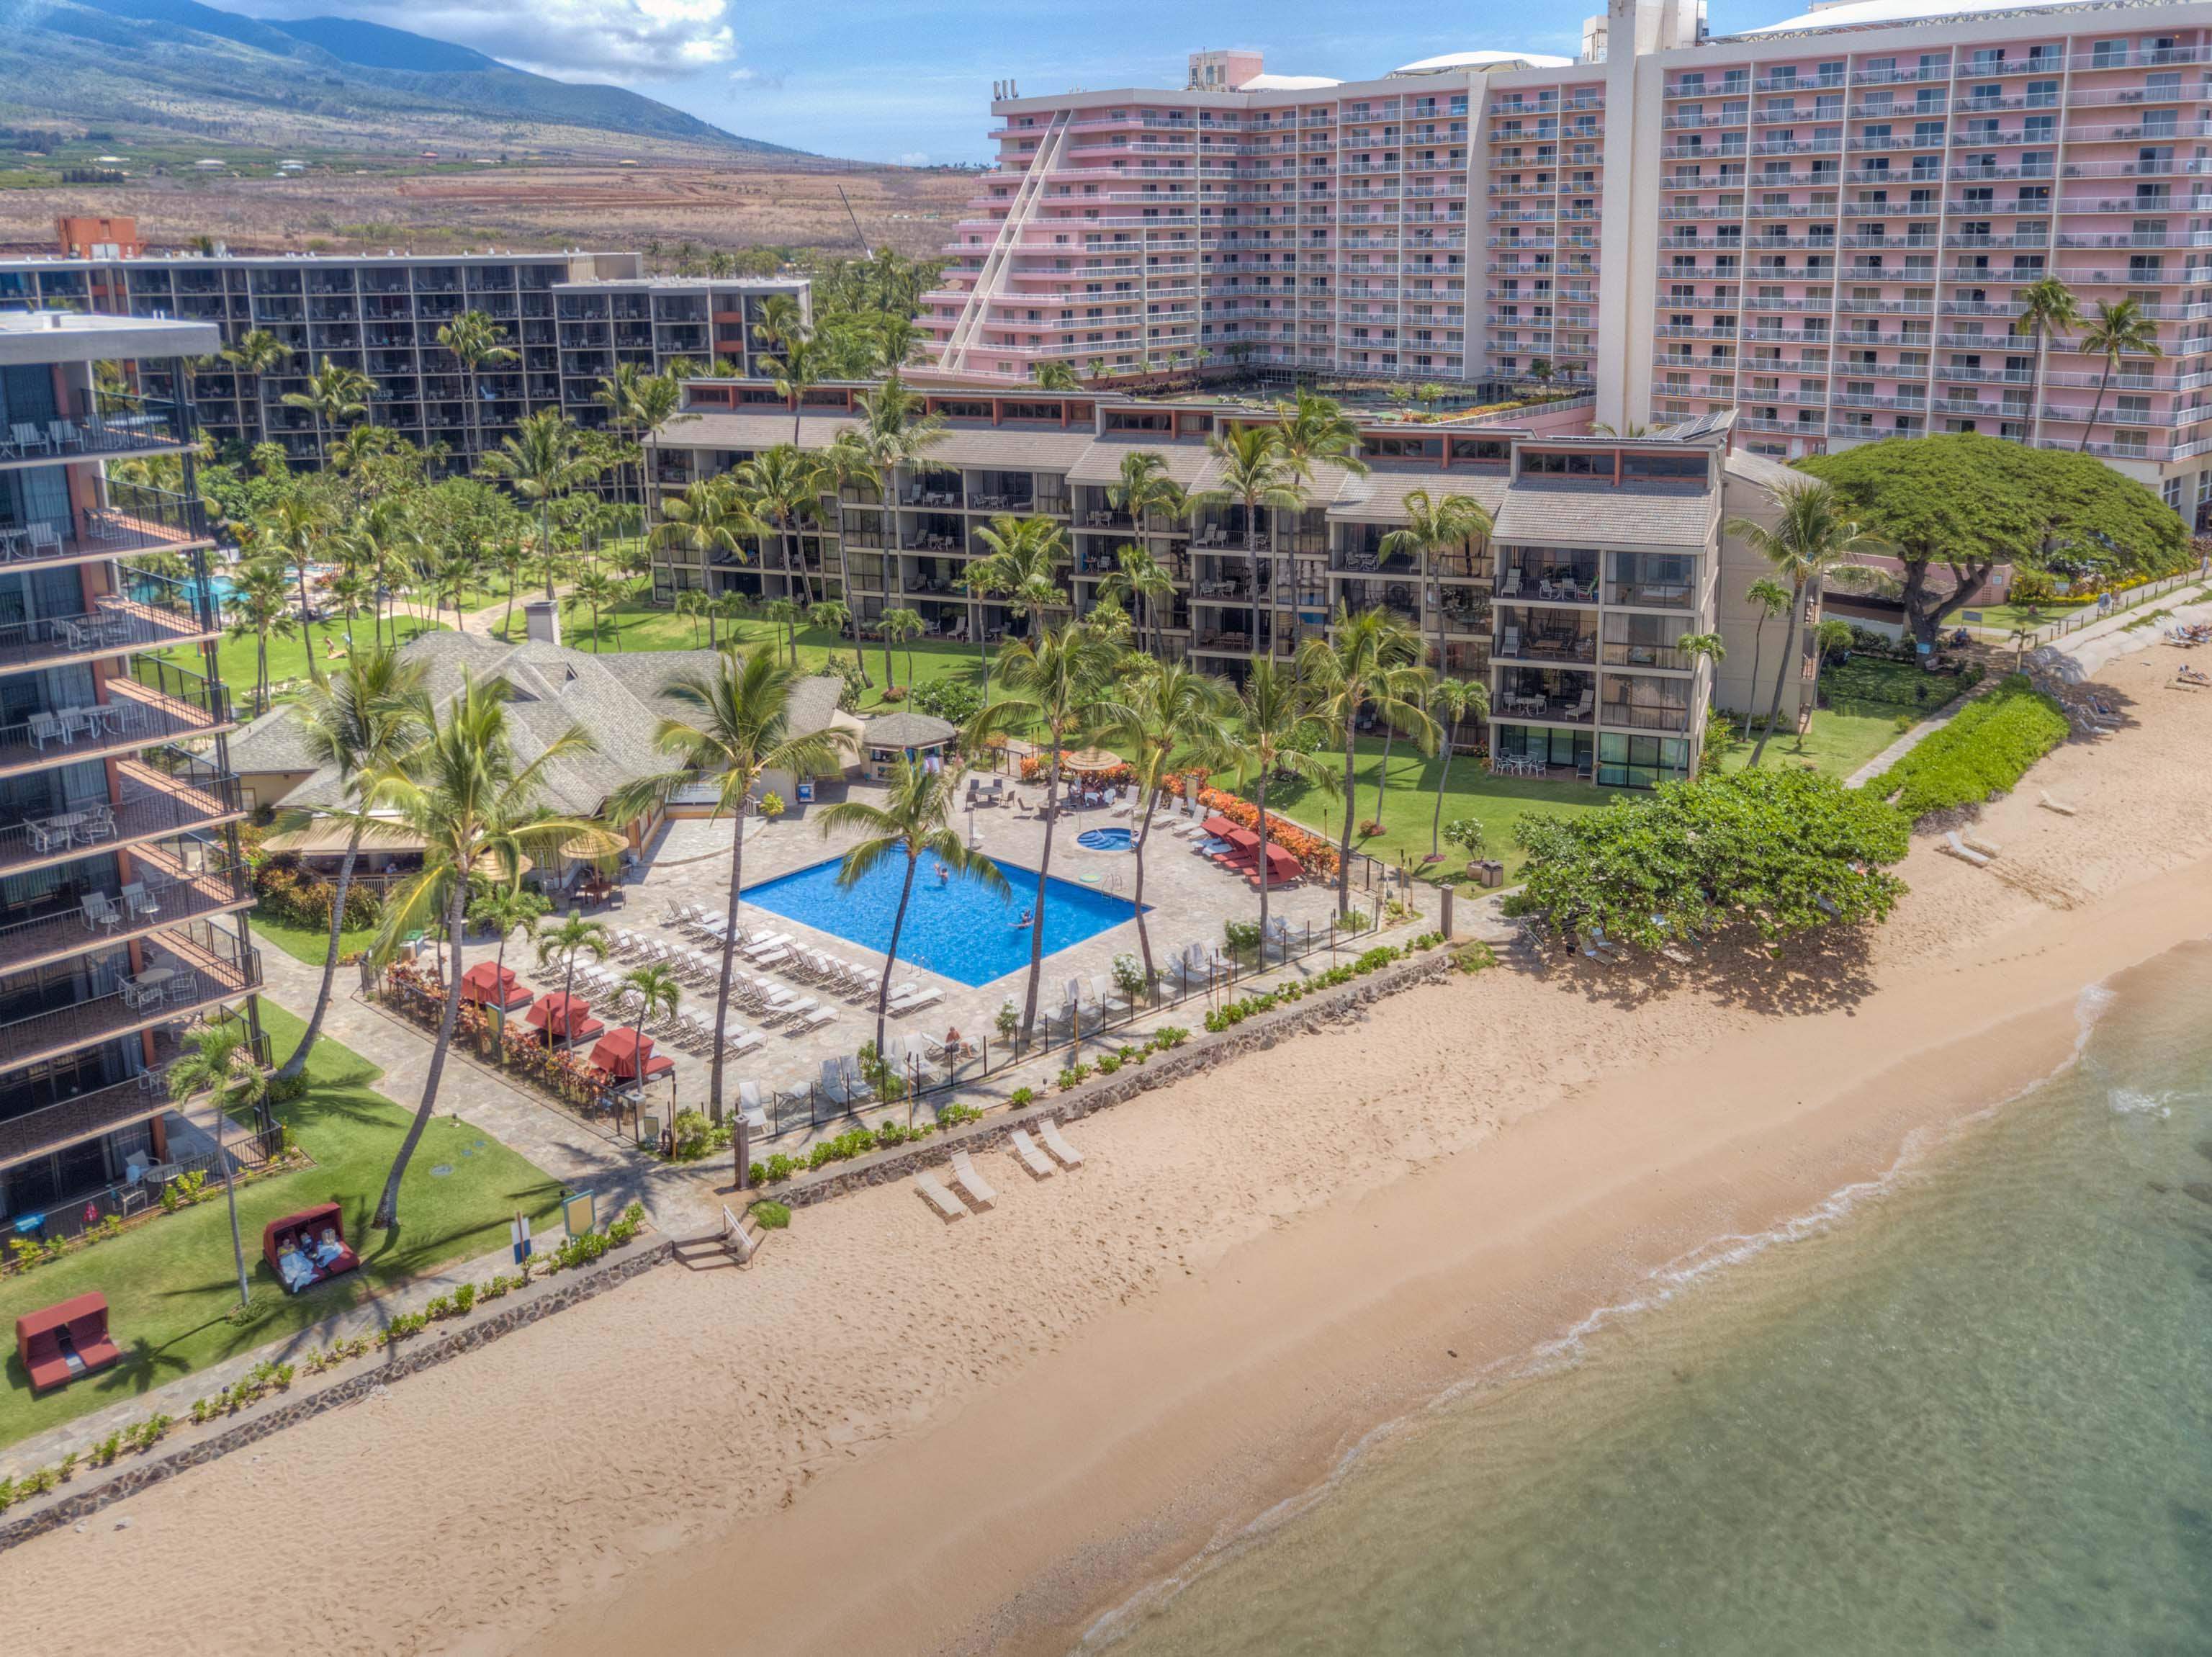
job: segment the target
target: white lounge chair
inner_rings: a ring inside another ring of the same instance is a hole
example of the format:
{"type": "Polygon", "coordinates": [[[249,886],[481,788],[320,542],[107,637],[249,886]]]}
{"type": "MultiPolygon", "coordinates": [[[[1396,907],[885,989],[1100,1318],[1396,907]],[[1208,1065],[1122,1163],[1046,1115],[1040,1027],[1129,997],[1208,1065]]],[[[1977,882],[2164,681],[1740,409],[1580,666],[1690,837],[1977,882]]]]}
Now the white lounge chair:
{"type": "Polygon", "coordinates": [[[756,1132],[766,1132],[768,1121],[757,1082],[748,1080],[739,1081],[739,1112],[747,1126],[756,1132]]]}
{"type": "Polygon", "coordinates": [[[966,1197],[979,1207],[988,1209],[995,1203],[996,1193],[975,1167],[969,1153],[964,1150],[956,1150],[951,1156],[951,1175],[955,1184],[966,1197]]]}
{"type": "Polygon", "coordinates": [[[2056,813],[2070,817],[2077,814],[2077,808],[2070,804],[2057,801],[2045,791],[2040,794],[2039,803],[2042,807],[2056,813]]]}
{"type": "Polygon", "coordinates": [[[1978,868],[1986,867],[1991,860],[1986,856],[1968,847],[1955,831],[1947,833],[1944,842],[1938,848],[1960,860],[1978,868]]]}
{"type": "Polygon", "coordinates": [[[1126,997],[1120,994],[1117,987],[1103,974],[1093,974],[1090,981],[1094,1003],[1107,1017],[1129,1013],[1131,1004],[1126,997]]]}
{"type": "Polygon", "coordinates": [[[966,1217],[968,1209],[928,1172],[916,1173],[914,1182],[915,1187],[944,1220],[949,1221],[966,1217]]]}
{"type": "Polygon", "coordinates": [[[757,962],[762,955],[783,948],[793,941],[792,935],[785,932],[769,934],[757,939],[744,946],[742,952],[757,962]]]}
{"type": "Polygon", "coordinates": [[[810,1011],[803,1011],[794,1015],[797,1023],[810,1031],[819,1030],[836,1021],[840,1014],[836,1008],[817,1007],[810,1011]]]}
{"type": "Polygon", "coordinates": [[[920,989],[911,996],[893,998],[887,1005],[886,1011],[893,1015],[902,1015],[931,1005],[942,999],[943,991],[936,986],[927,986],[920,989]]]}
{"type": "Polygon", "coordinates": [[[730,1253],[739,1265],[749,1265],[769,1235],[765,1229],[750,1228],[725,1204],[721,1209],[725,1221],[725,1229],[720,1240],[724,1249],[730,1253]]]}
{"type": "Polygon", "coordinates": [[[1042,1153],[1023,1129],[1016,1127],[1010,1131],[1009,1141],[1017,1159],[1033,1177],[1039,1179],[1050,1177],[1055,1171],[1054,1165],[1042,1153]]]}
{"type": "Polygon", "coordinates": [[[1040,1119],[1036,1124],[1038,1134],[1046,1147],[1062,1164],[1070,1168],[1079,1167],[1084,1160],[1083,1154],[1067,1141],[1061,1133],[1055,1119],[1047,1117],[1040,1119]]]}

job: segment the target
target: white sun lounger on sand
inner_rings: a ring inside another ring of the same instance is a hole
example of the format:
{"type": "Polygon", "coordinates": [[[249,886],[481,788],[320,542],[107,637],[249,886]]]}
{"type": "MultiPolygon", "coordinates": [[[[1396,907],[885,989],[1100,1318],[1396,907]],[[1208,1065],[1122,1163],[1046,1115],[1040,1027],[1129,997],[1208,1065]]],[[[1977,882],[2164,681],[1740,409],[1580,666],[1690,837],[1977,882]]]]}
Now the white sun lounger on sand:
{"type": "Polygon", "coordinates": [[[1084,1160],[1083,1154],[1064,1137],[1055,1119],[1048,1117],[1040,1119],[1036,1125],[1039,1136],[1048,1150],[1063,1164],[1071,1168],[1079,1167],[1084,1160]]]}
{"type": "Polygon", "coordinates": [[[725,1250],[731,1254],[739,1265],[750,1264],[768,1235],[763,1229],[750,1229],[725,1204],[721,1209],[725,1221],[725,1229],[720,1240],[725,1250]]]}
{"type": "Polygon", "coordinates": [[[1009,1140],[1017,1158],[1032,1176],[1040,1179],[1050,1177],[1055,1171],[1054,1165],[1042,1152],[1024,1130],[1017,1128],[1011,1130],[1009,1140]]]}
{"type": "Polygon", "coordinates": [[[928,1172],[916,1173],[914,1182],[915,1188],[945,1221],[949,1221],[967,1216],[968,1209],[928,1172]]]}
{"type": "Polygon", "coordinates": [[[1966,846],[1957,832],[1950,832],[1938,848],[1958,859],[1977,867],[1986,867],[1991,860],[1988,856],[1966,846]]]}
{"type": "Polygon", "coordinates": [[[2058,814],[2071,816],[2077,814],[2077,808],[2072,805],[2057,801],[2045,791],[2040,794],[2039,803],[2042,807],[2058,814]]]}
{"type": "Polygon", "coordinates": [[[996,1193],[975,1167],[968,1152],[962,1150],[952,1153],[951,1163],[953,1181],[967,1197],[980,1207],[989,1208],[994,1203],[996,1193]]]}

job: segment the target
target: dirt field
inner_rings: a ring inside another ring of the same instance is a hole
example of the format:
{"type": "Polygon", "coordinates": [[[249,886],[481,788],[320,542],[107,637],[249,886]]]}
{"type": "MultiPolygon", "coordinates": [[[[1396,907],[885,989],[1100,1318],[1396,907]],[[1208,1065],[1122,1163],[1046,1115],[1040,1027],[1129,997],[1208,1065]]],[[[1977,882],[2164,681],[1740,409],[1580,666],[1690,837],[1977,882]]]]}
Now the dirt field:
{"type": "Polygon", "coordinates": [[[232,251],[379,251],[392,246],[426,253],[491,247],[625,249],[691,242],[702,250],[773,245],[847,253],[887,243],[909,256],[938,254],[977,184],[973,174],[893,169],[811,170],[721,161],[653,160],[635,167],[588,163],[485,167],[468,173],[318,170],[299,178],[155,179],[124,186],[0,190],[0,247],[16,252],[50,251],[55,216],[67,211],[135,215],[149,247],[184,247],[203,235],[228,243],[232,251]]]}

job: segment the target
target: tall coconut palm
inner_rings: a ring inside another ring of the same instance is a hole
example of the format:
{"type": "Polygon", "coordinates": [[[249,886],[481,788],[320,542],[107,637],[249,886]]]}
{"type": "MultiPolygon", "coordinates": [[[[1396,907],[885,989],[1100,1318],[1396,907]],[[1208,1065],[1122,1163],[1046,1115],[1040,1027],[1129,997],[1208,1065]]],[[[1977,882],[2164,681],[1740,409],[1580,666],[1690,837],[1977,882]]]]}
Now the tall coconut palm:
{"type": "Polygon", "coordinates": [[[824,344],[803,331],[784,341],[779,356],[763,359],[759,366],[768,375],[777,395],[789,400],[793,419],[792,442],[795,447],[800,440],[802,417],[806,391],[833,376],[824,344]]]}
{"type": "Polygon", "coordinates": [[[890,857],[899,856],[904,864],[901,891],[876,998],[876,1051],[884,1052],[888,1003],[902,934],[921,860],[930,856],[955,876],[975,880],[988,891],[1003,897],[1010,890],[1003,874],[988,856],[969,849],[952,824],[960,772],[951,769],[931,770],[903,757],[895,764],[882,806],[855,801],[839,801],[823,813],[823,835],[849,832],[863,837],[843,853],[836,881],[840,890],[851,890],[890,857]]]}
{"type": "Polygon", "coordinates": [[[1359,454],[1360,436],[1358,427],[1335,400],[1308,390],[1299,390],[1292,401],[1277,405],[1277,443],[1297,478],[1307,484],[1314,482],[1316,463],[1327,462],[1360,476],[1370,470],[1359,454]]]}
{"type": "Polygon", "coordinates": [[[1420,645],[1413,630],[1382,610],[1367,610],[1353,615],[1340,604],[1328,637],[1306,640],[1298,651],[1298,668],[1311,696],[1314,716],[1342,744],[1344,805],[1338,877],[1339,917],[1348,916],[1350,863],[1353,832],[1357,727],[1361,716],[1370,714],[1391,731],[1412,734],[1425,753],[1436,751],[1437,727],[1425,709],[1427,675],[1414,661],[1420,645]]]}
{"type": "Polygon", "coordinates": [[[316,560],[330,527],[320,505],[304,490],[294,490],[279,496],[257,523],[258,545],[265,551],[289,560],[296,580],[300,624],[302,628],[310,679],[319,683],[321,673],[314,646],[312,609],[306,584],[308,564],[316,560]]]}
{"type": "Polygon", "coordinates": [[[1071,365],[1065,362],[1055,360],[1036,364],[1033,370],[1033,382],[1040,390],[1058,391],[1076,391],[1081,389],[1081,383],[1071,365]]]}
{"type": "MultiPolygon", "coordinates": [[[[927,411],[926,402],[907,386],[894,368],[889,377],[873,392],[858,399],[859,426],[842,433],[832,448],[833,465],[841,473],[865,475],[871,480],[888,526],[896,496],[896,475],[898,466],[913,464],[945,436],[944,417],[927,411]]],[[[852,590],[842,537],[840,542],[841,582],[848,602],[852,590]]]]}
{"type": "Polygon", "coordinates": [[[2056,276],[2047,276],[2021,289],[2015,297],[2021,308],[2011,325],[2011,332],[2032,336],[2036,347],[2031,387],[2031,445],[2039,447],[2042,429],[2042,388],[2050,344],[2056,336],[2075,331],[2082,325],[2077,296],[2056,276]]]}
{"type": "Polygon", "coordinates": [[[2135,298],[2124,298],[2117,302],[2099,302],[2097,317],[2085,326],[2078,346],[2082,354],[2102,357],[2104,364],[2096,394],[2077,452],[2085,453],[2094,430],[2111,380],[2126,357],[2157,358],[2165,355],[2158,341],[2156,326],[2135,298]]]}
{"type": "Polygon", "coordinates": [[[605,924],[573,912],[558,920],[541,924],[534,937],[537,964],[541,971],[556,961],[563,968],[563,999],[572,999],[576,966],[579,960],[588,956],[594,963],[605,963],[613,948],[605,924]]]}
{"type": "MultiPolygon", "coordinates": [[[[1341,787],[1333,770],[1311,751],[1315,722],[1310,692],[1294,667],[1286,667],[1267,657],[1255,661],[1238,692],[1232,755],[1242,784],[1253,789],[1261,846],[1270,844],[1267,799],[1272,781],[1285,776],[1334,795],[1341,787]]],[[[1258,870],[1262,959],[1265,955],[1270,884],[1267,860],[1262,852],[1258,870]]]]}
{"type": "Polygon", "coordinates": [[[1481,681],[1441,677],[1428,689],[1428,706],[1439,728],[1439,777],[1432,818],[1431,862],[1439,859],[1441,816],[1452,758],[1452,735],[1455,728],[1470,717],[1480,722],[1488,719],[1490,705],[1487,689],[1481,681]]]}
{"type": "Polygon", "coordinates": [[[479,469],[487,476],[506,481],[520,498],[538,506],[540,527],[540,555],[544,563],[544,598],[553,599],[554,542],[551,515],[557,502],[593,480],[598,466],[581,454],[579,430],[563,411],[555,408],[525,417],[512,436],[503,439],[499,448],[483,455],[479,469]]]}
{"type": "Polygon", "coordinates": [[[1126,594],[1131,607],[1143,615],[1152,634],[1152,654],[1156,658],[1165,659],[1164,627],[1162,613],[1162,603],[1174,594],[1176,584],[1170,571],[1143,544],[1131,543],[1116,549],[1116,568],[1098,584],[1099,602],[1120,602],[1126,594]]]}
{"type": "Polygon", "coordinates": [[[185,1051],[168,1067],[166,1076],[171,1100],[181,1102],[206,1089],[213,1109],[219,1166],[222,1168],[241,1309],[250,1305],[251,1296],[236,1203],[234,1162],[222,1149],[222,1133],[230,1112],[242,1110],[259,1112],[266,1108],[270,1079],[252,1051],[246,1025],[232,1017],[194,1027],[185,1038],[185,1051]]]}
{"type": "Polygon", "coordinates": [[[261,557],[235,567],[232,576],[233,587],[224,601],[224,618],[232,638],[254,637],[256,643],[256,677],[254,703],[256,715],[267,710],[271,695],[267,650],[270,637],[290,637],[295,627],[282,562],[261,557]]]}
{"type": "Polygon", "coordinates": [[[1231,763],[1236,746],[1227,722],[1234,699],[1223,681],[1183,665],[1138,656],[1139,669],[1126,679],[1121,698],[1131,717],[1102,729],[1101,735],[1127,758],[1143,807],[1134,842],[1135,871],[1133,896],[1142,959],[1148,984],[1157,979],[1144,904],[1146,846],[1159,795],[1171,765],[1219,769],[1231,763]]]}
{"type": "Polygon", "coordinates": [[[911,641],[927,631],[927,624],[919,612],[910,608],[897,607],[885,611],[879,618],[884,646],[886,685],[891,683],[891,652],[895,645],[905,645],[908,667],[907,689],[910,694],[915,683],[911,641]]]}
{"type": "Polygon", "coordinates": [[[337,364],[326,355],[319,371],[309,375],[306,391],[284,393],[283,404],[309,411],[314,419],[319,458],[329,457],[328,432],[346,430],[368,418],[369,400],[374,391],[374,382],[358,370],[337,364]]]}
{"type": "Polygon", "coordinates": [[[388,959],[406,933],[441,920],[453,947],[444,1008],[418,1106],[398,1152],[374,1211],[378,1226],[397,1223],[400,1181],[435,1106],[459,1007],[463,926],[471,874],[480,868],[512,879],[524,855],[550,857],[566,840],[594,826],[585,819],[553,814],[538,804],[548,771],[594,747],[589,734],[574,726],[549,743],[526,765],[519,761],[506,707],[507,688],[501,681],[479,681],[465,670],[459,688],[441,712],[419,690],[412,699],[416,722],[434,727],[433,734],[374,783],[379,802],[399,831],[424,844],[422,868],[389,895],[375,945],[377,957],[388,959]]]}
{"type": "Polygon", "coordinates": [[[1831,574],[1861,554],[1885,552],[1887,545],[1845,515],[1845,504],[1829,484],[1816,478],[1794,478],[1772,484],[1768,492],[1778,517],[1772,527],[1745,516],[1729,520],[1726,532],[1744,539],[1790,588],[1790,605],[1782,659],[1778,667],[1765,722],[1748,764],[1758,766],[1779,715],[1781,698],[1791,665],[1802,657],[1801,638],[1808,595],[1831,574]]]}
{"type": "Polygon", "coordinates": [[[687,485],[682,494],[663,500],[660,508],[663,521],[653,527],[651,537],[655,544],[696,554],[702,576],[710,573],[716,554],[726,554],[740,564],[748,557],[748,542],[770,532],[771,527],[755,520],[740,508],[726,476],[696,480],[687,485]]]}
{"type": "MultiPolygon", "coordinates": [[[[1059,582],[1059,570],[1068,557],[1065,533],[1054,520],[1041,516],[1018,517],[1000,514],[974,532],[976,540],[990,550],[986,556],[971,563],[964,574],[969,589],[1002,596],[1013,612],[1025,619],[1029,643],[1034,648],[1042,642],[1045,626],[1045,610],[1066,606],[1069,595],[1059,582]]],[[[983,675],[988,687],[988,668],[987,657],[983,675]]],[[[978,625],[979,645],[986,630],[978,625]]]]}
{"type": "Polygon", "coordinates": [[[1486,539],[1492,531],[1491,515],[1471,496],[1448,495],[1437,501],[1425,490],[1414,490],[1405,496],[1406,525],[1386,533],[1379,543],[1379,551],[1385,557],[1405,556],[1418,559],[1425,605],[1433,594],[1436,618],[1435,667],[1440,673],[1445,669],[1444,611],[1435,565],[1437,559],[1468,543],[1486,539]]]}
{"type": "Polygon", "coordinates": [[[1071,621],[1048,630],[1034,643],[1016,643],[1001,654],[1000,698],[975,714],[963,747],[978,752],[992,738],[1013,730],[1024,731],[1047,746],[1045,829],[1031,923],[1031,959],[1020,1032],[1024,1047],[1033,1038],[1042,969],[1043,932],[1050,865],[1060,807],[1060,765],[1067,746],[1103,726],[1126,726],[1133,717],[1131,709],[1108,694],[1116,663],[1112,645],[1081,622],[1071,621]]]}
{"type": "Polygon", "coordinates": [[[1787,614],[1792,603],[1789,589],[1767,576],[1753,580],[1745,590],[1744,600],[1756,609],[1754,630],[1754,654],[1749,681],[1752,687],[1752,703],[1745,710],[1747,727],[1755,721],[1755,699],[1763,648],[1763,629],[1767,621],[1776,616],[1787,614]]]}
{"type": "Polygon", "coordinates": [[[760,607],[762,618],[781,631],[782,640],[778,651],[787,649],[791,667],[796,671],[799,661],[796,631],[805,615],[805,609],[797,600],[790,597],[779,597],[769,600],[760,607]]]}
{"type": "Polygon", "coordinates": [[[623,585],[607,571],[594,569],[576,578],[572,586],[572,594],[575,600],[588,607],[591,612],[593,649],[595,655],[600,651],[600,618],[603,610],[610,610],[619,605],[626,594],[623,585]]]}
{"type": "Polygon", "coordinates": [[[606,412],[606,427],[613,440],[615,486],[617,500],[623,495],[629,469],[635,458],[639,467],[639,499],[641,503],[644,494],[641,454],[637,453],[635,435],[638,428],[638,389],[650,372],[634,362],[617,362],[613,375],[602,377],[591,396],[606,412]]]}
{"type": "Polygon", "coordinates": [[[783,553],[787,582],[796,577],[799,586],[789,594],[804,603],[818,597],[808,582],[796,538],[800,526],[821,519],[821,496],[827,481],[823,460],[790,445],[775,445],[740,465],[730,474],[737,508],[749,518],[772,527],[783,553]]]}
{"type": "Polygon", "coordinates": [[[507,343],[507,331],[487,314],[472,308],[441,325],[436,334],[438,344],[452,355],[462,372],[469,409],[466,461],[472,468],[483,448],[480,389],[481,376],[485,368],[515,362],[520,354],[507,343]]]}
{"type": "MultiPolygon", "coordinates": [[[[709,1118],[719,1125],[723,1112],[725,1044],[742,892],[745,814],[757,802],[763,776],[772,771],[807,777],[834,769],[853,746],[851,735],[839,728],[796,734],[790,729],[787,704],[800,675],[772,649],[726,651],[708,669],[679,674],[663,685],[662,697],[684,710],[658,722],[655,746],[678,760],[677,769],[642,778],[619,791],[609,807],[611,821],[629,823],[659,807],[679,787],[705,783],[715,790],[714,816],[728,815],[732,823],[729,883],[721,952],[709,1087],[709,1118]]],[[[746,1131],[740,1114],[737,1133],[737,1183],[743,1189],[749,1167],[746,1131]]]]}
{"type": "Polygon", "coordinates": [[[1241,503],[1246,513],[1244,542],[1255,585],[1255,603],[1261,553],[1258,512],[1263,506],[1272,513],[1300,512],[1305,501],[1297,466],[1283,450],[1281,432],[1275,426],[1237,426],[1211,435],[1206,443],[1215,463],[1218,482],[1212,487],[1191,494],[1190,504],[1241,503]]]}
{"type": "MultiPolygon", "coordinates": [[[[811,605],[806,612],[809,627],[829,632],[834,639],[842,636],[852,618],[851,608],[841,600],[829,600],[811,605]]],[[[860,665],[864,683],[866,673],[855,627],[853,647],[856,665],[860,665]]]]}
{"type": "Polygon", "coordinates": [[[1187,492],[1167,474],[1164,458],[1153,452],[1141,451],[1122,457],[1118,479],[1108,488],[1109,505],[1130,514],[1136,545],[1119,549],[1117,578],[1109,578],[1109,586],[1118,592],[1126,587],[1133,607],[1140,597],[1153,627],[1156,653],[1164,653],[1164,640],[1158,601],[1173,592],[1173,577],[1151,552],[1151,521],[1156,515],[1179,523],[1188,515],[1190,503],[1187,492]]]}
{"type": "MultiPolygon", "coordinates": [[[[287,1079],[300,1074],[319,1035],[331,996],[346,905],[362,838],[377,826],[373,813],[379,787],[430,734],[421,720],[418,696],[427,664],[404,662],[396,652],[374,648],[350,656],[346,665],[305,691],[294,710],[302,747],[317,767],[334,770],[339,814],[349,835],[333,888],[327,948],[315,1002],[300,1041],[278,1073],[287,1079]]],[[[301,832],[311,825],[314,813],[295,807],[276,814],[279,832],[301,832]]]]}
{"type": "Polygon", "coordinates": [[[252,376],[255,413],[254,433],[264,436],[267,430],[267,410],[264,391],[264,377],[282,369],[290,357],[292,349],[270,330],[256,327],[242,332],[235,344],[220,351],[220,359],[238,372],[252,376]]]}
{"type": "Polygon", "coordinates": [[[683,985],[669,967],[655,963],[635,967],[624,973],[618,983],[618,992],[632,1002],[629,1024],[633,1038],[632,1051],[641,1098],[643,1091],[645,1061],[641,1051],[644,1026],[649,1022],[674,1017],[682,1001],[683,985]]]}
{"type": "Polygon", "coordinates": [[[757,339],[772,350],[780,349],[805,332],[804,314],[796,298],[791,295],[780,293],[768,295],[760,301],[752,331],[757,339]]]}

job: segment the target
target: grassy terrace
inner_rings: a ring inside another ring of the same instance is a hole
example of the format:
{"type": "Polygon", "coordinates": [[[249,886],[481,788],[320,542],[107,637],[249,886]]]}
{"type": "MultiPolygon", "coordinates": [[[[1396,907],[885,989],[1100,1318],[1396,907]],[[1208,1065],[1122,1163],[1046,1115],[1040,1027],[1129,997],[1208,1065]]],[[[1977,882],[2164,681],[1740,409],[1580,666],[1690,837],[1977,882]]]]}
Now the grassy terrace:
{"type": "MultiPolygon", "coordinates": [[[[258,907],[248,915],[256,943],[271,943],[295,959],[320,969],[327,957],[328,933],[319,929],[312,929],[270,919],[258,907]]],[[[374,927],[343,929],[340,934],[342,959],[347,954],[367,947],[374,935],[374,927]]]]}
{"type": "MultiPolygon", "coordinates": [[[[226,1207],[218,1185],[198,1207],[137,1221],[122,1238],[75,1250],[62,1261],[0,1280],[0,1319],[8,1319],[93,1288],[106,1295],[112,1331],[125,1355],[116,1366],[33,1400],[11,1344],[0,1398],[0,1443],[10,1443],[280,1338],[412,1277],[490,1252],[506,1242],[508,1217],[520,1208],[540,1221],[556,1212],[559,1185],[515,1154],[446,1114],[429,1124],[403,1186],[400,1227],[388,1233],[370,1230],[368,1221],[410,1114],[373,1088],[380,1069],[347,1048],[325,1038],[310,1057],[308,1093],[278,1112],[315,1166],[246,1185],[239,1193],[240,1221],[260,1317],[243,1328],[227,1320],[238,1298],[226,1207]],[[360,1270],[296,1297],[287,1296],[259,1253],[261,1228],[284,1214],[333,1199],[343,1203],[347,1235],[363,1260],[360,1270]]],[[[263,1017],[276,1055],[287,1056],[303,1030],[301,1021],[264,999],[263,1017]]]]}
{"type": "MultiPolygon", "coordinates": [[[[1913,663],[1856,655],[1850,661],[1832,666],[1822,674],[1821,691],[1827,705],[1816,710],[1804,737],[1785,729],[1768,742],[1765,762],[1798,765],[1842,778],[1852,775],[1921,719],[1948,705],[1963,688],[1958,679],[1927,674],[1913,663]]],[[[1755,744],[1752,737],[1741,735],[1722,752],[1723,770],[1736,771],[1747,765],[1755,744]]]]}

